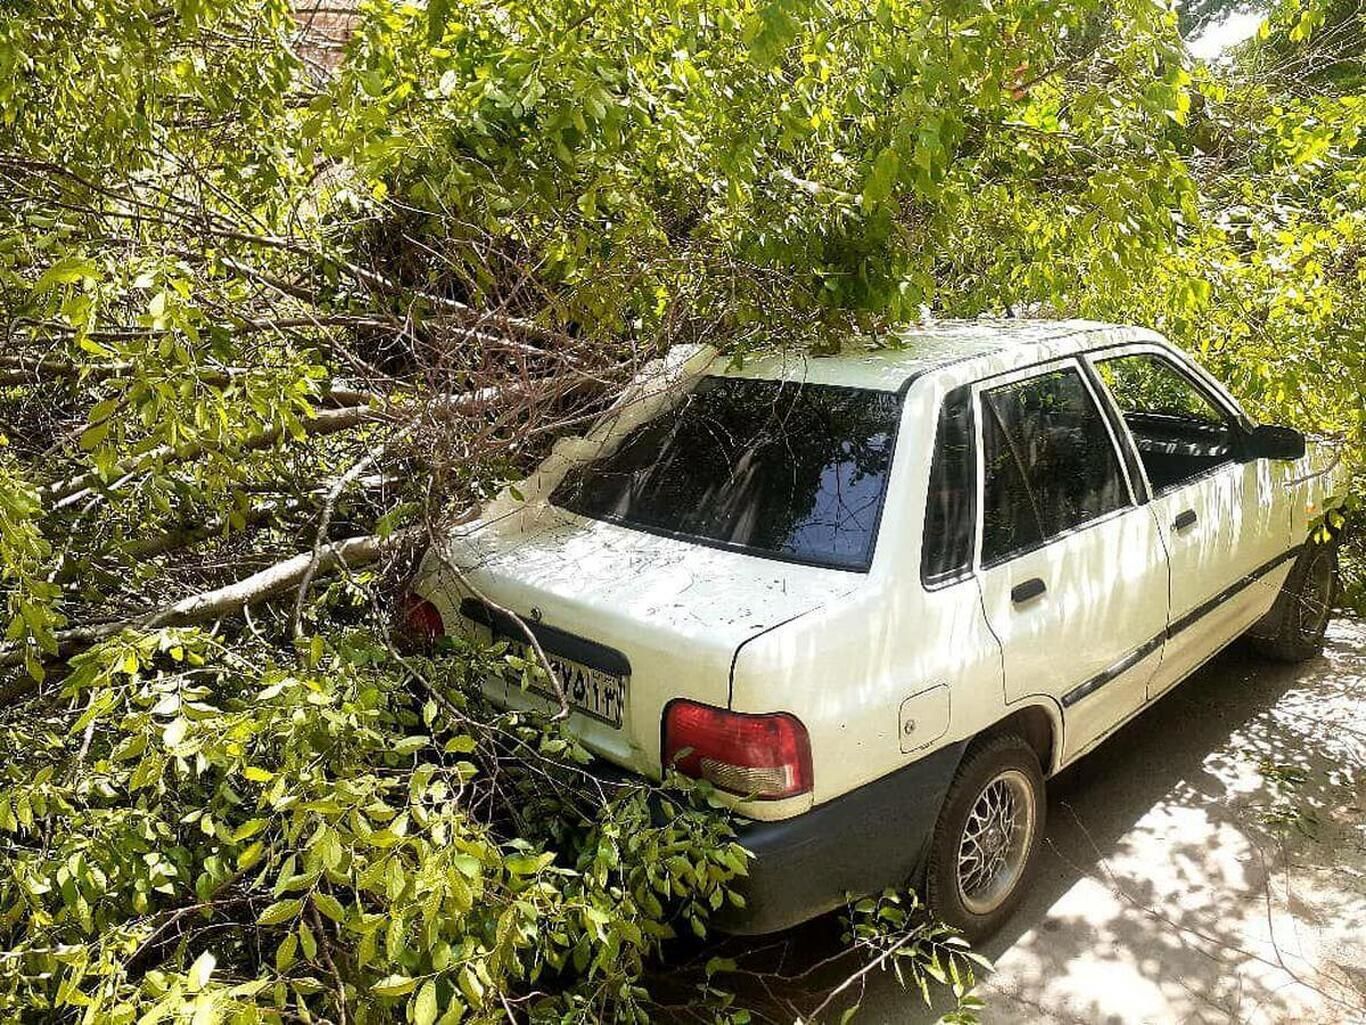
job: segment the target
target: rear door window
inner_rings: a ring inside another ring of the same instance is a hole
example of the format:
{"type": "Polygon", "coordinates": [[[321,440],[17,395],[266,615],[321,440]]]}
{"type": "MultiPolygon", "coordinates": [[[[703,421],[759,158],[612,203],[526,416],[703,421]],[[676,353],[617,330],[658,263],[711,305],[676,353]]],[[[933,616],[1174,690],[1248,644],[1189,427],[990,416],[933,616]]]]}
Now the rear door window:
{"type": "Polygon", "coordinates": [[[755,379],[706,377],[676,409],[635,429],[614,452],[569,473],[551,496],[552,503],[580,515],[715,546],[812,565],[864,571],[871,563],[892,457],[902,398],[897,393],[863,388],[755,379]]]}
{"type": "Polygon", "coordinates": [[[1066,368],[981,391],[984,484],[982,562],[987,566],[998,564],[1051,538],[1122,508],[1132,502],[1116,450],[1102,414],[1078,370],[1066,368]]]}

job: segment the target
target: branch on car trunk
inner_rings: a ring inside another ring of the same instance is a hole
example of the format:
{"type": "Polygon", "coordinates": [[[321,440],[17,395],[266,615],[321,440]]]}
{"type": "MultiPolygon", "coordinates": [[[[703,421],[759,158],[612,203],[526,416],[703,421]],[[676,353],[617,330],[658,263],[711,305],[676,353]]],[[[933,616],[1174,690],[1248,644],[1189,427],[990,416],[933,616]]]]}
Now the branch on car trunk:
{"type": "Polygon", "coordinates": [[[559,706],[552,720],[566,719],[570,712],[570,705],[562,683],[544,651],[535,633],[515,611],[493,600],[474,584],[446,553],[438,541],[429,549],[437,558],[473,596],[494,612],[504,615],[515,623],[536,655],[539,666],[545,672],[553,687],[559,706]]]}
{"type": "Polygon", "coordinates": [[[338,569],[352,570],[375,562],[387,551],[396,550],[412,536],[413,531],[404,531],[382,538],[376,534],[349,538],[323,546],[318,553],[301,553],[279,562],[235,583],[187,597],[128,625],[145,630],[168,626],[181,626],[201,623],[240,611],[244,607],[273,597],[296,586],[302,579],[316,558],[319,574],[338,569]]]}

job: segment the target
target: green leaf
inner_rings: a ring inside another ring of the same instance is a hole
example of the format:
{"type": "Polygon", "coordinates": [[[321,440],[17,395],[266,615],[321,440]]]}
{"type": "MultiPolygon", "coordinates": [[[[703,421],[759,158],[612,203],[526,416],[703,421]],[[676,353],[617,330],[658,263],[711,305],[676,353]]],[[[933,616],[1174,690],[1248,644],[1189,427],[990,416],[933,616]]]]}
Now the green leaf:
{"type": "Polygon", "coordinates": [[[310,897],[321,913],[339,924],[346,921],[346,909],[337,898],[320,890],[315,890],[310,897]]]}
{"type": "Polygon", "coordinates": [[[792,44],[801,29],[801,23],[794,15],[795,0],[769,0],[747,21],[743,34],[744,40],[749,47],[752,59],[761,66],[769,66],[778,61],[788,46],[792,44]]]}
{"type": "Polygon", "coordinates": [[[451,8],[451,0],[428,0],[427,7],[427,40],[430,45],[435,45],[441,41],[444,35],[451,8]]]}
{"type": "Polygon", "coordinates": [[[411,735],[403,738],[396,743],[393,748],[395,752],[401,755],[406,755],[411,754],[425,747],[429,742],[429,738],[422,735],[411,735]]]}
{"type": "Polygon", "coordinates": [[[900,154],[890,146],[880,151],[864,184],[862,198],[864,208],[869,209],[885,201],[891,194],[895,185],[901,164],[900,154]]]}
{"type": "Polygon", "coordinates": [[[187,719],[183,717],[178,717],[168,724],[163,733],[163,741],[166,747],[175,748],[183,742],[187,733],[189,724],[187,719]]]}
{"type": "Polygon", "coordinates": [[[470,879],[476,879],[482,874],[482,863],[472,855],[464,854],[458,854],[451,860],[456,868],[465,876],[470,879]]]}
{"type": "Polygon", "coordinates": [[[412,1014],[414,1025],[433,1025],[437,1017],[439,1009],[437,1000],[436,985],[434,980],[429,979],[424,983],[414,999],[412,1014]]]}
{"type": "Polygon", "coordinates": [[[380,996],[389,997],[401,996],[413,990],[417,984],[416,980],[402,974],[392,974],[371,985],[371,991],[380,996]]]}
{"type": "Polygon", "coordinates": [[[476,1007],[482,1006],[484,995],[484,986],[474,971],[466,964],[458,974],[458,985],[470,1004],[476,1007]]]}
{"type": "Polygon", "coordinates": [[[232,834],[232,841],[239,842],[255,835],[268,824],[268,820],[264,818],[253,818],[240,825],[232,834]]]}
{"type": "Polygon", "coordinates": [[[298,936],[291,930],[285,937],[276,949],[275,958],[275,966],[278,973],[283,974],[288,971],[295,959],[298,945],[298,936]]]}
{"type": "Polygon", "coordinates": [[[210,951],[204,951],[194,962],[187,975],[187,989],[193,993],[202,990],[207,984],[214,970],[216,963],[216,958],[210,951]]]}
{"type": "Polygon", "coordinates": [[[272,925],[281,923],[295,918],[302,910],[302,899],[288,899],[271,904],[266,908],[258,919],[258,925],[272,925]]]}
{"type": "Polygon", "coordinates": [[[509,857],[505,863],[508,871],[515,875],[533,875],[554,861],[555,856],[554,852],[545,852],[534,856],[529,855],[509,857]]]}
{"type": "Polygon", "coordinates": [[[34,293],[42,293],[60,284],[69,284],[81,281],[97,281],[101,273],[98,266],[93,260],[81,257],[72,256],[61,259],[51,266],[40,276],[33,289],[34,293]]]}
{"type": "Polygon", "coordinates": [[[81,449],[88,452],[98,448],[109,435],[112,425],[111,421],[103,420],[89,427],[82,432],[79,439],[79,444],[81,449]]]}
{"type": "Polygon", "coordinates": [[[265,849],[265,843],[259,840],[252,843],[239,854],[237,860],[237,867],[239,871],[246,871],[258,864],[264,855],[265,849]]]}

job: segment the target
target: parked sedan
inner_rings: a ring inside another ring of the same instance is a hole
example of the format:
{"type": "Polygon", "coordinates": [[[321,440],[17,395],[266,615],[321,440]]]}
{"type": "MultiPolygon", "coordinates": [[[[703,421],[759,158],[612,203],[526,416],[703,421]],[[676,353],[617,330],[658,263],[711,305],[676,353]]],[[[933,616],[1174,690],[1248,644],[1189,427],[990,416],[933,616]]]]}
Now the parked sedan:
{"type": "MultiPolygon", "coordinates": [[[[740,839],[753,854],[743,910],[722,924],[741,933],[779,930],[889,885],[917,885],[936,914],[974,940],[993,932],[1020,899],[1045,826],[1044,780],[1084,755],[1236,638],[1248,633],[1269,656],[1300,660],[1319,652],[1335,592],[1336,544],[1320,526],[1334,493],[1323,456],[1291,429],[1255,424],[1220,383],[1153,331],[1085,322],[976,321],[915,327],[830,357],[777,356],[737,363],[702,350],[677,353],[639,383],[587,438],[565,439],[532,477],[427,554],[407,607],[418,625],[526,646],[530,630],[566,690],[583,744],[614,765],[656,779],[669,767],[711,781],[748,820],[740,839]]],[[[510,707],[552,707],[547,691],[490,679],[489,695],[510,707]]]]}

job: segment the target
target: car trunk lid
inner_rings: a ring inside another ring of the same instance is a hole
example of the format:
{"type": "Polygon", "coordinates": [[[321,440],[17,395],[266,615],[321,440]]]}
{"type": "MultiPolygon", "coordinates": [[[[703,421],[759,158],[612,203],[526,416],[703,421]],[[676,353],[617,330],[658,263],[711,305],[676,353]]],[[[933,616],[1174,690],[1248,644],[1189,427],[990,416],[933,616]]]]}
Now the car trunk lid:
{"type": "MultiPolygon", "coordinates": [[[[583,518],[543,504],[497,522],[477,525],[428,556],[415,590],[438,605],[447,629],[485,638],[494,635],[522,643],[522,629],[504,610],[516,614],[532,629],[568,689],[611,688],[611,676],[621,676],[625,691],[620,728],[614,724],[611,703],[593,713],[574,712],[570,723],[588,748],[618,764],[651,775],[658,775],[662,712],[670,699],[680,696],[722,707],[729,707],[731,670],[736,651],[746,640],[793,619],[853,589],[861,575],[752,556],[583,518]]],[[[511,682],[491,681],[487,689],[494,701],[514,707],[554,708],[554,701],[511,682]]]]}

